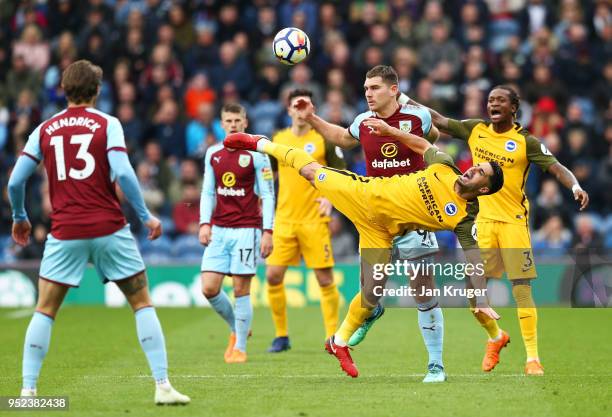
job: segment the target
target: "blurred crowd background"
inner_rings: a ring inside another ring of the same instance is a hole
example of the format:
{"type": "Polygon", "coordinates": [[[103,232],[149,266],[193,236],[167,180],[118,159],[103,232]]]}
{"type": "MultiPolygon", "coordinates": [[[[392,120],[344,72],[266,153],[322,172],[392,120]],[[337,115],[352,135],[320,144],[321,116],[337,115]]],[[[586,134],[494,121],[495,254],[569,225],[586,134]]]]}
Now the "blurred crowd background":
{"type": "MultiPolygon", "coordinates": [[[[519,118],[575,174],[592,198],[588,212],[577,215],[571,193],[534,167],[526,185],[531,204],[532,245],[548,256],[562,255],[573,247],[612,248],[612,12],[608,1],[488,0],[288,1],[50,0],[11,1],[0,1],[0,223],[0,260],[39,259],[49,227],[50,204],[43,168],[28,183],[27,208],[34,227],[32,245],[20,250],[10,242],[11,215],[6,190],[9,173],[30,132],[42,121],[63,108],[66,102],[59,84],[62,70],[74,60],[85,58],[104,68],[104,80],[97,107],[118,117],[122,123],[130,155],[149,207],[163,219],[166,236],[152,244],[142,240],[143,252],[148,261],[199,260],[203,250],[197,241],[203,154],[209,146],[223,139],[218,110],[223,103],[240,102],[249,110],[249,131],[269,135],[289,124],[284,101],[290,88],[311,88],[320,116],[346,127],[366,106],[362,86],[366,70],[378,64],[392,64],[400,75],[400,90],[442,113],[457,118],[485,117],[486,94],[495,83],[514,85],[522,97],[519,118]],[[290,68],[279,64],[271,52],[272,39],[279,28],[297,26],[310,36],[312,52],[307,62],[290,68]]],[[[354,261],[356,254],[356,233],[339,214],[331,222],[337,261],[354,261]]],[[[465,144],[443,137],[442,143],[465,170],[472,162],[465,144]]],[[[365,174],[365,163],[360,149],[345,153],[350,170],[365,174]]],[[[455,247],[453,234],[439,234],[440,246],[455,247]]],[[[128,205],[124,204],[135,233],[141,234],[140,226],[128,205]]]]}

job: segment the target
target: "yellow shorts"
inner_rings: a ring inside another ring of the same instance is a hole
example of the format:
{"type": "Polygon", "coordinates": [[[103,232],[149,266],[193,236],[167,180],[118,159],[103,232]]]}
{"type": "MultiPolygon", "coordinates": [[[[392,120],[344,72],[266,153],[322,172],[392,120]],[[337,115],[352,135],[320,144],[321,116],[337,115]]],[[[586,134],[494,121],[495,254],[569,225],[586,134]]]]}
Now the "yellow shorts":
{"type": "Polygon", "coordinates": [[[265,264],[280,266],[299,265],[301,253],[307,266],[315,269],[333,267],[334,263],[331,242],[331,236],[327,222],[309,223],[285,223],[276,221],[273,234],[273,251],[267,259],[265,264]]]}
{"type": "Polygon", "coordinates": [[[505,270],[509,279],[533,278],[537,277],[528,226],[490,220],[477,220],[476,225],[478,245],[481,249],[483,259],[485,263],[485,272],[488,277],[500,278],[505,270]]]}
{"type": "Polygon", "coordinates": [[[339,170],[327,167],[321,167],[316,171],[314,183],[316,188],[321,191],[322,195],[331,201],[334,207],[345,215],[355,226],[359,234],[359,245],[360,249],[368,248],[379,249],[391,248],[393,237],[386,228],[375,223],[374,216],[370,214],[372,208],[368,205],[367,178],[359,176],[349,171],[339,170]]]}

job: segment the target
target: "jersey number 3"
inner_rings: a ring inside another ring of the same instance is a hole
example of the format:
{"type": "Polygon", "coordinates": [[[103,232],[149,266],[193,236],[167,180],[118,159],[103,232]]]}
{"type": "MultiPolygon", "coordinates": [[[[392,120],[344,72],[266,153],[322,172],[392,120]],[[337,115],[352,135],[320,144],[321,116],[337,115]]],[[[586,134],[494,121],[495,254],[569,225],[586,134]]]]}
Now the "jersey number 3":
{"type": "MultiPolygon", "coordinates": [[[[83,169],[70,168],[68,175],[71,178],[77,180],[82,180],[91,176],[95,168],[95,160],[92,154],[87,151],[93,138],[93,134],[78,134],[70,137],[70,144],[76,144],[80,145],[77,153],[76,158],[84,161],[85,165],[83,169]]],[[[50,145],[54,148],[55,154],[57,177],[58,181],[62,181],[66,180],[66,166],[64,154],[64,145],[63,136],[53,136],[50,141],[50,145]]]]}

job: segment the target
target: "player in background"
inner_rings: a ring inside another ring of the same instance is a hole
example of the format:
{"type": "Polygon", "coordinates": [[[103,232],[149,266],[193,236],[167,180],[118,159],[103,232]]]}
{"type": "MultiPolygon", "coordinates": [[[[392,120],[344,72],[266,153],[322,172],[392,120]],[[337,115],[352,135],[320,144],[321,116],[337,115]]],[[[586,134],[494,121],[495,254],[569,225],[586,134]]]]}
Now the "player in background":
{"type": "Polygon", "coordinates": [[[149,212],[144,202],[135,173],[129,162],[122,128],[118,119],[93,108],[100,90],[102,70],[88,61],[80,60],[68,66],[63,74],[61,83],[68,101],[68,107],[39,125],[29,137],[9,179],[9,192],[13,216],[12,237],[19,245],[28,244],[31,227],[24,205],[25,184],[39,162],[43,162],[48,177],[51,206],[51,231],[47,238],[40,268],[39,291],[36,310],[26,331],[23,358],[23,379],[22,396],[33,396],[37,394],[36,386],[43,360],[48,350],[55,317],[69,288],[78,287],[89,259],[93,262],[103,282],[114,281],[121,290],[135,313],[137,334],[156,383],[155,404],[187,404],[190,398],[176,391],[169,383],[164,335],[148,292],[145,266],[121,209],[115,190],[115,179],[149,231],[148,239],[153,240],[162,234],[160,221],[149,212]]]}
{"type": "MultiPolygon", "coordinates": [[[[201,266],[202,292],[213,308],[228,324],[231,332],[224,359],[228,363],[243,363],[247,361],[246,346],[253,315],[250,294],[251,281],[255,274],[259,259],[268,257],[272,250],[272,232],[274,217],[274,183],[269,158],[261,153],[232,149],[217,143],[206,151],[203,187],[201,196],[199,241],[206,247],[201,266]],[[235,303],[234,309],[229,298],[222,288],[224,275],[232,275],[235,303]],[[260,210],[259,197],[262,201],[262,210],[260,210]]],[[[248,121],[244,107],[238,104],[225,104],[221,110],[221,124],[227,134],[246,131],[248,121]]]]}
{"type": "MultiPolygon", "coordinates": [[[[321,305],[326,337],[334,333],[338,324],[339,293],[333,278],[333,270],[334,262],[331,243],[331,237],[328,225],[332,208],[330,202],[325,198],[294,170],[281,160],[277,162],[279,185],[274,237],[274,249],[267,261],[266,275],[268,286],[268,297],[276,334],[268,351],[275,353],[290,349],[284,281],[284,276],[289,265],[299,265],[301,253],[304,259],[306,266],[313,269],[321,291],[321,305]]],[[[288,112],[291,118],[291,126],[276,133],[272,139],[274,143],[295,146],[303,149],[321,164],[326,164],[338,168],[344,168],[344,162],[336,152],[335,146],[327,144],[322,136],[313,129],[303,118],[299,117],[294,105],[298,99],[311,100],[312,94],[309,90],[298,89],[288,93],[288,112]]]]}
{"type": "MultiPolygon", "coordinates": [[[[380,65],[368,70],[364,84],[365,96],[369,110],[357,116],[348,129],[327,122],[316,115],[312,103],[300,100],[299,107],[303,118],[328,141],[344,149],[351,149],[361,144],[365,155],[367,175],[387,177],[408,174],[424,169],[425,163],[422,156],[405,145],[393,134],[385,136],[376,135],[364,122],[372,118],[379,119],[402,131],[425,137],[432,143],[440,136],[438,130],[431,126],[431,116],[424,108],[411,105],[401,105],[397,103],[398,89],[398,75],[391,66],[380,65]]],[[[436,297],[417,295],[415,299],[418,312],[418,323],[428,354],[428,370],[423,382],[442,382],[446,380],[442,355],[443,350],[444,318],[436,297]]],[[[438,250],[435,234],[424,230],[416,230],[394,238],[394,256],[403,260],[410,260],[418,262],[421,258],[430,256],[438,250]]],[[[344,333],[343,337],[348,339],[349,346],[354,346],[361,342],[375,321],[383,315],[384,309],[382,305],[378,305],[371,316],[351,335],[344,333]]],[[[410,286],[420,294],[423,287],[430,289],[436,288],[433,275],[421,274],[410,281],[410,286]]],[[[361,295],[357,294],[351,303],[361,303],[361,295]]]]}
{"type": "MultiPolygon", "coordinates": [[[[503,186],[503,172],[496,162],[481,163],[471,168],[464,174],[455,166],[451,157],[439,151],[425,139],[391,126],[381,119],[371,118],[363,122],[379,136],[393,135],[425,158],[428,168],[413,174],[389,177],[361,177],[351,172],[323,166],[314,160],[311,155],[301,149],[274,143],[265,138],[246,134],[234,134],[224,138],[226,146],[259,151],[273,156],[298,172],[331,201],[333,205],[353,222],[360,234],[361,258],[361,276],[362,298],[361,303],[351,303],[347,317],[339,331],[327,340],[325,345],[326,351],[337,358],[342,369],[351,377],[358,377],[358,371],[351,357],[345,336],[351,334],[370,316],[378,301],[380,293],[375,290],[377,283],[373,274],[373,265],[389,263],[393,238],[406,232],[420,228],[428,230],[454,230],[465,252],[468,262],[474,265],[481,264],[478,247],[472,233],[475,216],[478,210],[477,196],[494,193],[503,186]]],[[[480,295],[477,299],[477,309],[495,320],[500,317],[487,306],[486,296],[480,295]]],[[[475,270],[469,281],[482,293],[486,285],[483,274],[475,270]]]]}
{"type": "MultiPolygon", "coordinates": [[[[429,109],[435,126],[453,137],[466,141],[471,150],[474,163],[497,161],[504,171],[505,181],[504,186],[496,195],[479,197],[480,209],[476,223],[479,247],[484,249],[488,277],[500,278],[505,270],[512,284],[512,289],[527,357],[524,371],[526,375],[543,375],[544,371],[539,359],[537,333],[537,311],[532,297],[531,280],[537,277],[531,245],[528,221],[529,203],[525,194],[525,185],[531,162],[552,175],[573,193],[582,211],[588,204],[589,198],[572,173],[556,159],[542,143],[528,131],[515,121],[520,102],[517,92],[510,86],[500,85],[492,89],[488,95],[487,110],[489,120],[472,119],[459,121],[441,115],[433,109],[429,109]]],[[[506,346],[510,339],[508,333],[500,329],[497,321],[476,313],[475,317],[485,329],[489,337],[482,365],[483,371],[489,372],[498,364],[501,349],[506,346]]],[[[409,99],[410,104],[420,105],[409,99]]]]}

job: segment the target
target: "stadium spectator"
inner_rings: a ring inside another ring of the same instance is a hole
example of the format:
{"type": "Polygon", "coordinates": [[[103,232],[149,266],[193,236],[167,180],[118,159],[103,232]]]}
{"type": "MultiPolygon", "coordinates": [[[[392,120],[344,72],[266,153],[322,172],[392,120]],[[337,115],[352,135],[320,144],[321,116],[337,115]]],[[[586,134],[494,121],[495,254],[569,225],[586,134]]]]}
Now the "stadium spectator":
{"type": "Polygon", "coordinates": [[[536,231],[533,236],[533,249],[540,255],[548,256],[563,255],[570,246],[572,237],[570,231],[566,228],[564,226],[562,218],[558,214],[554,214],[545,221],[541,228],[536,231]]]}
{"type": "Polygon", "coordinates": [[[184,159],[180,165],[178,178],[172,180],[167,194],[172,204],[175,204],[183,198],[183,189],[186,184],[195,184],[199,191],[201,190],[202,174],[200,167],[195,159],[184,159]]]}
{"type": "Polygon", "coordinates": [[[252,81],[253,76],[247,60],[245,56],[239,54],[236,44],[231,41],[227,41],[222,43],[219,49],[219,64],[213,67],[210,72],[211,84],[218,92],[222,91],[224,85],[230,81],[234,83],[241,97],[247,97],[252,81]]]}
{"type": "Polygon", "coordinates": [[[186,127],[185,143],[186,155],[190,157],[203,157],[208,147],[220,141],[225,137],[225,133],[221,125],[221,120],[215,117],[215,109],[212,103],[201,103],[197,110],[197,117],[189,122],[186,127]]]}
{"type": "Polygon", "coordinates": [[[329,224],[331,235],[331,242],[335,260],[339,263],[350,263],[358,261],[358,254],[355,249],[356,248],[354,235],[347,231],[341,214],[334,212],[331,217],[329,224]]]}
{"type": "Polygon", "coordinates": [[[533,218],[533,229],[540,229],[545,221],[554,215],[559,216],[564,224],[569,224],[571,217],[559,188],[557,181],[551,179],[545,179],[542,183],[541,189],[536,199],[532,209],[534,214],[533,218]]]}
{"type": "Polygon", "coordinates": [[[193,119],[198,117],[198,111],[201,104],[206,103],[214,103],[216,99],[216,94],[214,90],[210,88],[208,78],[206,74],[202,72],[199,72],[192,77],[187,87],[184,97],[185,112],[187,117],[193,119]]]}
{"type": "Polygon", "coordinates": [[[182,191],[182,199],[175,204],[173,211],[173,218],[176,230],[179,234],[190,234],[194,235],[198,233],[199,227],[199,209],[200,191],[194,182],[188,182],[183,184],[182,191]]]}
{"type": "Polygon", "coordinates": [[[595,251],[601,250],[604,246],[603,236],[596,230],[593,216],[587,213],[581,213],[575,217],[575,235],[570,245],[575,249],[587,249],[595,251]]]}
{"type": "Polygon", "coordinates": [[[159,108],[153,117],[153,124],[149,129],[150,133],[149,136],[155,137],[159,142],[165,157],[169,156],[174,158],[173,163],[177,160],[176,159],[183,156],[185,152],[185,144],[184,127],[179,118],[179,111],[177,103],[173,99],[169,99],[162,102],[159,108]]]}
{"type": "Polygon", "coordinates": [[[39,27],[34,24],[28,24],[22,31],[19,41],[15,42],[13,46],[13,55],[20,55],[24,57],[24,60],[27,67],[40,73],[46,69],[49,64],[50,58],[50,48],[48,43],[43,40],[42,33],[39,27]]]}

